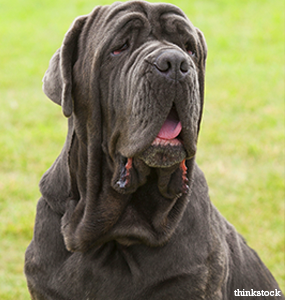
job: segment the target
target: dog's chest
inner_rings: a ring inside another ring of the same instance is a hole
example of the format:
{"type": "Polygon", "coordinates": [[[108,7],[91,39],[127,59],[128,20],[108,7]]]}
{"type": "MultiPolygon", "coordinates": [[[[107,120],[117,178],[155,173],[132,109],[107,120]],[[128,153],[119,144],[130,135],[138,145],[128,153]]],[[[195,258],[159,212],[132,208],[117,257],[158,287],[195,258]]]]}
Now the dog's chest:
{"type": "Polygon", "coordinates": [[[157,249],[142,251],[130,251],[129,249],[119,246],[119,249],[113,246],[108,246],[94,254],[84,256],[80,254],[73,254],[60,269],[58,269],[50,282],[50,286],[56,287],[57,293],[61,295],[62,299],[76,300],[80,299],[85,300],[91,299],[102,300],[133,300],[180,299],[186,300],[194,296],[197,299],[203,299],[205,295],[208,271],[206,266],[195,264],[192,257],[183,255],[179,256],[170,253],[166,256],[164,251],[160,251],[157,249]]]}

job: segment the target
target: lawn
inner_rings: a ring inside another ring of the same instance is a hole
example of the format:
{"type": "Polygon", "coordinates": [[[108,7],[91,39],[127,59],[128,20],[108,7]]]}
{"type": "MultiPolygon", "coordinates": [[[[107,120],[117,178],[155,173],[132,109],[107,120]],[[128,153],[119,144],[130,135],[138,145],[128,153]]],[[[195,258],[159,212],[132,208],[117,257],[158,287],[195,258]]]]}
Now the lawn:
{"type": "MultiPolygon", "coordinates": [[[[284,140],[284,75],[284,18],[285,6],[282,0],[183,0],[171,2],[183,8],[194,24],[204,32],[208,45],[208,53],[206,87],[206,99],[202,128],[199,140],[197,160],[209,183],[211,199],[224,216],[243,234],[251,247],[255,249],[278,281],[281,289],[285,291],[284,240],[284,140]]],[[[39,197],[38,183],[42,175],[58,155],[64,143],[66,131],[66,122],[59,107],[47,99],[41,89],[41,79],[55,50],[60,47],[63,36],[76,16],[89,13],[95,5],[111,3],[109,1],[87,0],[10,0],[0,0],[0,143],[0,300],[29,300],[23,269],[24,252],[32,237],[36,203],[39,197]]]]}

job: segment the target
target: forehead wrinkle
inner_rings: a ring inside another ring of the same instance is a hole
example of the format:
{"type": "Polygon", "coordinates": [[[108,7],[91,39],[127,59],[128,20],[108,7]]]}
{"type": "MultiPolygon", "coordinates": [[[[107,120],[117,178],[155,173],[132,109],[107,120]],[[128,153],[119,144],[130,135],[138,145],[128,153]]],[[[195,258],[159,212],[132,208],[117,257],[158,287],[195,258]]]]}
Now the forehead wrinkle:
{"type": "MultiPolygon", "coordinates": [[[[120,17],[115,18],[110,22],[108,22],[106,21],[103,26],[103,28],[109,32],[114,32],[114,34],[117,34],[118,33],[126,27],[131,23],[136,21],[136,20],[141,22],[141,27],[148,24],[148,20],[146,18],[142,13],[138,12],[129,12],[128,14],[124,14],[119,16],[120,17]]],[[[134,25],[135,28],[140,27],[137,23],[136,25],[134,25]]]]}
{"type": "Polygon", "coordinates": [[[163,27],[169,32],[173,32],[173,28],[174,29],[180,33],[191,35],[194,33],[195,33],[195,29],[191,22],[190,23],[189,19],[184,16],[179,15],[175,14],[177,15],[175,17],[171,17],[171,15],[169,15],[173,13],[163,13],[160,18],[160,23],[164,25],[163,27]],[[171,26],[169,25],[175,25],[175,29],[171,26]]]}
{"type": "Polygon", "coordinates": [[[162,11],[160,15],[160,19],[161,18],[165,15],[171,15],[169,14],[174,15],[180,17],[182,17],[184,19],[186,18],[185,14],[181,11],[177,10],[178,11],[174,10],[170,10],[166,11],[162,11]]]}
{"type": "Polygon", "coordinates": [[[146,17],[148,16],[146,4],[148,4],[144,2],[137,1],[132,3],[131,8],[129,4],[129,2],[123,3],[117,2],[110,6],[111,9],[109,13],[106,17],[106,19],[105,23],[107,23],[111,22],[114,18],[118,18],[122,15],[126,16],[127,14],[132,13],[142,13],[143,16],[146,17]]]}

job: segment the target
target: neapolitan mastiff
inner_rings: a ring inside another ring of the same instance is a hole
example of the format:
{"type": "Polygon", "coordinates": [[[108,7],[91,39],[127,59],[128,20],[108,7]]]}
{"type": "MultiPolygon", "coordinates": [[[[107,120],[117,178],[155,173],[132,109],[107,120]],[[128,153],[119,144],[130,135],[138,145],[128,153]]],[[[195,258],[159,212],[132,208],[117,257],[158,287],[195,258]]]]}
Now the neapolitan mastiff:
{"type": "Polygon", "coordinates": [[[167,4],[151,4],[139,1],[114,4],[110,6],[96,7],[91,14],[77,18],[66,35],[61,47],[52,58],[44,79],[43,89],[47,96],[62,107],[63,113],[68,118],[68,134],[63,150],[53,165],[44,175],[40,183],[42,197],[38,203],[34,237],[26,252],[25,271],[32,299],[67,300],[140,300],[171,299],[175,300],[204,299],[233,299],[235,290],[244,291],[279,291],[277,283],[257,255],[231,225],[219,213],[209,200],[207,184],[202,172],[195,163],[196,146],[203,106],[206,44],[202,33],[191,24],[183,12],[175,6],[167,4]]]}

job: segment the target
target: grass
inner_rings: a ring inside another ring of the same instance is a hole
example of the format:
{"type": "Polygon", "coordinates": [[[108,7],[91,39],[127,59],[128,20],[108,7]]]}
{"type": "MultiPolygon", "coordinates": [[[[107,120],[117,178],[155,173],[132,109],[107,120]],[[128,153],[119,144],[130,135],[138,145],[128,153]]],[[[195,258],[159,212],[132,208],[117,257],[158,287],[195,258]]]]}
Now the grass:
{"type": "MultiPolygon", "coordinates": [[[[259,254],[279,283],[281,289],[285,291],[284,256],[284,87],[284,47],[285,43],[283,27],[285,7],[281,0],[194,0],[190,1],[172,1],[184,10],[195,25],[203,31],[207,40],[209,51],[207,66],[206,100],[202,130],[200,136],[197,160],[206,175],[210,188],[211,199],[226,218],[244,235],[248,242],[259,254]]],[[[108,1],[72,0],[45,0],[41,1],[27,0],[0,0],[0,103],[1,107],[0,114],[0,235],[1,239],[0,256],[0,300],[29,300],[23,271],[24,252],[32,237],[36,203],[40,195],[37,185],[42,175],[55,159],[62,147],[65,139],[66,123],[59,107],[47,100],[41,90],[41,79],[52,55],[60,45],[64,34],[76,16],[90,12],[95,5],[108,3],[108,1]]]]}

